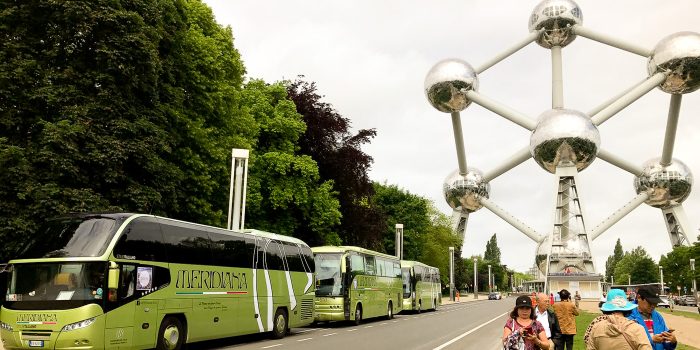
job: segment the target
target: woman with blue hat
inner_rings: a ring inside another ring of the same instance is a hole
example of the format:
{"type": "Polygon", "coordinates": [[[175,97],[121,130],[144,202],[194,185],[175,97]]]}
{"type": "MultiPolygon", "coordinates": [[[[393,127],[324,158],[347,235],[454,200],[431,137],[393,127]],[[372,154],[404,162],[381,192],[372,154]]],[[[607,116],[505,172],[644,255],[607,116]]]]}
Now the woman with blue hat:
{"type": "Polygon", "coordinates": [[[635,350],[639,349],[648,350],[653,350],[647,337],[645,329],[640,325],[633,321],[626,318],[637,306],[637,305],[628,301],[625,292],[619,289],[613,289],[608,292],[606,301],[600,308],[603,314],[592,321],[585,333],[584,339],[587,350],[608,349],[630,349],[635,350]]]}

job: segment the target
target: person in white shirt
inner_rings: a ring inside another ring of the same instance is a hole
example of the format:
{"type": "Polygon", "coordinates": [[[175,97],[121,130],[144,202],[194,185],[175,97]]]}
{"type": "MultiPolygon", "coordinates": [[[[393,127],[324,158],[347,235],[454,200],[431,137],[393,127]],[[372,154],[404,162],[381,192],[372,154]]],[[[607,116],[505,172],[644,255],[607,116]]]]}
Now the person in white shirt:
{"type": "Polygon", "coordinates": [[[600,299],[599,300],[599,308],[603,306],[602,305],[607,301],[607,296],[606,292],[603,292],[603,293],[600,299]]]}
{"type": "Polygon", "coordinates": [[[537,306],[535,309],[535,314],[537,321],[541,323],[544,327],[546,336],[549,341],[549,349],[551,350],[560,349],[561,332],[558,320],[552,308],[550,308],[550,300],[549,296],[543,293],[539,293],[537,296],[537,306]]]}

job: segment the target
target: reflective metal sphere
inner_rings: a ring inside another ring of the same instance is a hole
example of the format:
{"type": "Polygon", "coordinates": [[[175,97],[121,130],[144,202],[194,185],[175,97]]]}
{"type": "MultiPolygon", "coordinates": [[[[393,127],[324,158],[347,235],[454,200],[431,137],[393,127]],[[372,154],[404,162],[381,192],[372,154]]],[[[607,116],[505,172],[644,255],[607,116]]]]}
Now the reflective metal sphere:
{"type": "Polygon", "coordinates": [[[678,32],[663,39],[657,44],[648,62],[648,71],[651,76],[660,71],[667,71],[670,73],[666,80],[658,87],[665,92],[675,94],[682,94],[692,92],[700,88],[700,34],[693,32],[678,32]]]}
{"type": "Polygon", "coordinates": [[[463,212],[472,213],[483,207],[478,198],[482,197],[489,198],[490,185],[484,181],[482,172],[473,168],[467,168],[467,176],[460,175],[458,169],[448,175],[443,185],[443,191],[446,201],[451,208],[463,212]]]}
{"type": "Polygon", "coordinates": [[[644,163],[643,167],[642,174],[635,178],[634,183],[635,189],[638,194],[644,191],[651,191],[650,197],[645,203],[653,207],[664,209],[673,207],[681,204],[690,194],[693,182],[693,177],[689,168],[679,160],[673,159],[669,166],[664,167],[659,164],[660,158],[654,158],[644,163]]]}
{"type": "MultiPolygon", "coordinates": [[[[551,249],[552,259],[555,263],[553,264],[552,269],[558,269],[561,271],[548,271],[551,273],[561,272],[566,267],[572,267],[580,272],[594,272],[592,271],[587,271],[586,265],[583,261],[591,259],[590,248],[587,240],[582,238],[576,233],[572,233],[560,243],[555,240],[551,249]]],[[[539,243],[536,249],[535,263],[543,274],[546,273],[547,256],[550,252],[549,247],[549,239],[545,239],[543,242],[539,243]]]]}
{"type": "Polygon", "coordinates": [[[543,28],[545,29],[536,40],[539,45],[546,48],[551,48],[555,46],[565,47],[575,39],[575,34],[571,31],[571,26],[582,23],[582,13],[578,5],[573,0],[544,0],[536,6],[531,15],[529,23],[529,31],[532,32],[543,28]]]}
{"type": "Polygon", "coordinates": [[[600,144],[600,135],[598,129],[584,113],[578,111],[566,109],[551,109],[540,115],[538,123],[531,136],[530,143],[530,151],[533,158],[541,167],[551,173],[555,173],[557,166],[568,166],[575,165],[578,171],[583,170],[595,160],[600,144]]]}
{"type": "Polygon", "coordinates": [[[447,59],[441,61],[434,65],[428,73],[424,81],[425,94],[432,106],[440,111],[448,113],[463,111],[471,102],[466,97],[464,92],[471,90],[478,91],[478,77],[472,66],[468,63],[459,59],[447,59]]]}

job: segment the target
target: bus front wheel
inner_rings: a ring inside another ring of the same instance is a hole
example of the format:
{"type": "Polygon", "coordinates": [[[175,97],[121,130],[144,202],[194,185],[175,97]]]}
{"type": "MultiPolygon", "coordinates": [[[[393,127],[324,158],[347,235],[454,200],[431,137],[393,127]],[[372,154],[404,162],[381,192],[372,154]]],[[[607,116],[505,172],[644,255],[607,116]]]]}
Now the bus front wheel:
{"type": "Polygon", "coordinates": [[[422,311],[422,301],[419,300],[417,309],[417,313],[421,313],[422,311]]]}
{"type": "Polygon", "coordinates": [[[360,325],[362,320],[362,309],[360,305],[358,304],[356,308],[355,315],[354,325],[360,325]]]}
{"type": "Polygon", "coordinates": [[[157,346],[157,350],[177,350],[181,349],[184,342],[185,336],[184,328],[180,320],[175,317],[169,316],[164,319],[159,330],[157,346]]]}
{"type": "Polygon", "coordinates": [[[272,336],[273,339],[280,339],[284,337],[287,331],[288,323],[287,312],[283,309],[278,309],[275,315],[272,336]]]}
{"type": "Polygon", "coordinates": [[[391,320],[392,319],[394,315],[393,314],[393,305],[391,301],[388,304],[387,314],[386,318],[387,320],[391,320]]]}

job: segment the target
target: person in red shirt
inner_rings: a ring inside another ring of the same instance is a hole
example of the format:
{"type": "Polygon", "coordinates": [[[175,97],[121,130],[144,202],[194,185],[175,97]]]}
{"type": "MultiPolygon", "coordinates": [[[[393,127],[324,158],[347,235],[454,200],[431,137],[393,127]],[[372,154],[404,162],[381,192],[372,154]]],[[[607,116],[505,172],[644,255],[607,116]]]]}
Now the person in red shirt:
{"type": "Polygon", "coordinates": [[[555,300],[554,297],[553,293],[550,293],[550,305],[554,305],[555,300]]]}

